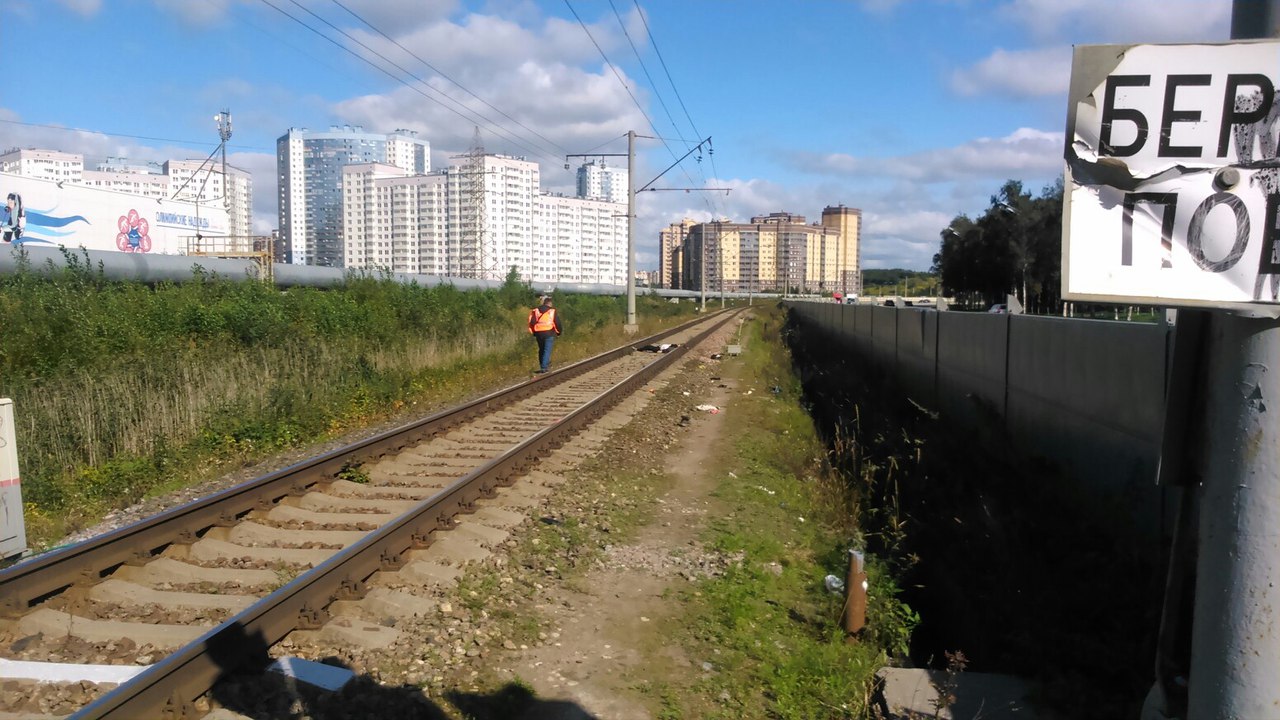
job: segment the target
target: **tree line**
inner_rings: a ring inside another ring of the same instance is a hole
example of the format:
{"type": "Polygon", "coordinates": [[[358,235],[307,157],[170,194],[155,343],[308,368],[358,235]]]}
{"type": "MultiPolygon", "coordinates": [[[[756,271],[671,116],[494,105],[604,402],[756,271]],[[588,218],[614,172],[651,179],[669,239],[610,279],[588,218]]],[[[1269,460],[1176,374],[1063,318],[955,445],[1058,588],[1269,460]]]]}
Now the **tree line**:
{"type": "Polygon", "coordinates": [[[940,276],[944,294],[955,297],[961,304],[973,306],[1004,303],[1008,294],[1015,294],[1027,312],[1056,313],[1061,307],[1061,243],[1064,182],[1060,178],[1035,196],[1026,191],[1020,181],[1006,180],[980,217],[972,218],[964,214],[957,215],[940,233],[940,249],[933,259],[932,271],[940,276]]]}

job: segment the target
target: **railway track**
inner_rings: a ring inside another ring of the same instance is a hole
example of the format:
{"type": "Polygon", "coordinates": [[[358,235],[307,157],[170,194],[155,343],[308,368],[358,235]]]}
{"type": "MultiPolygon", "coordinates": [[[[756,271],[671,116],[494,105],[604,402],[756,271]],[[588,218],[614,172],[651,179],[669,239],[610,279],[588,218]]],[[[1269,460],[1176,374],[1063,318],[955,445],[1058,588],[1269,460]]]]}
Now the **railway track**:
{"type": "Polygon", "coordinates": [[[515,507],[537,503],[537,485],[520,483],[551,450],[566,445],[611,408],[735,316],[733,311],[700,319],[358,443],[325,454],[73,546],[42,555],[0,572],[0,634],[0,678],[29,677],[29,667],[14,664],[32,658],[73,664],[82,677],[37,687],[6,679],[0,695],[0,716],[100,718],[198,718],[209,706],[202,698],[224,676],[266,667],[270,647],[295,634],[377,649],[397,640],[397,619],[423,616],[433,606],[419,590],[455,581],[470,553],[501,540],[524,516],[483,501],[508,487],[515,507]],[[670,353],[636,352],[636,347],[673,343],[670,353]],[[86,665],[105,666],[97,676],[116,679],[88,681],[86,665]]]}

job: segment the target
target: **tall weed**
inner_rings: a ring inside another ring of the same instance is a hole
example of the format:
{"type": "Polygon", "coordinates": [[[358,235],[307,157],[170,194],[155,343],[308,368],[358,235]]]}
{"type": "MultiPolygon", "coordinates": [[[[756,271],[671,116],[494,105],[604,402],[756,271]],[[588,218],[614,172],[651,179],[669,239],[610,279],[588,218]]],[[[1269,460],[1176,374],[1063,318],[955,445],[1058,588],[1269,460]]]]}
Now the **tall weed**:
{"type": "MultiPolygon", "coordinates": [[[[373,421],[409,403],[468,394],[508,381],[516,367],[533,364],[533,347],[525,327],[525,311],[535,303],[534,292],[513,277],[498,291],[462,291],[452,286],[427,287],[356,275],[337,289],[291,288],[283,291],[266,284],[215,277],[195,265],[191,282],[146,285],[111,281],[84,256],[66,252],[64,265],[37,273],[27,266],[0,278],[0,397],[13,397],[25,499],[30,506],[37,543],[89,521],[102,512],[224,465],[256,458],[373,421]]],[[[594,348],[610,326],[620,328],[623,312],[616,297],[557,297],[570,325],[557,351],[558,361],[585,354],[594,348]]],[[[681,310],[649,299],[641,304],[652,326],[681,310]]]]}
{"type": "Polygon", "coordinates": [[[833,351],[831,339],[804,326],[791,326],[788,343],[805,374],[804,393],[827,443],[829,461],[844,479],[870,550],[887,559],[906,589],[905,598],[921,615],[922,623],[911,638],[912,660],[944,669],[948,654],[960,651],[973,671],[1014,673],[1043,681],[1045,702],[1069,716],[1119,717],[1135,715],[1149,684],[1161,584],[1160,566],[1134,531],[1127,510],[1118,501],[1073,488],[1051,465],[1023,454],[990,417],[971,424],[954,422],[911,401],[885,371],[861,360],[855,351],[833,351]]]}

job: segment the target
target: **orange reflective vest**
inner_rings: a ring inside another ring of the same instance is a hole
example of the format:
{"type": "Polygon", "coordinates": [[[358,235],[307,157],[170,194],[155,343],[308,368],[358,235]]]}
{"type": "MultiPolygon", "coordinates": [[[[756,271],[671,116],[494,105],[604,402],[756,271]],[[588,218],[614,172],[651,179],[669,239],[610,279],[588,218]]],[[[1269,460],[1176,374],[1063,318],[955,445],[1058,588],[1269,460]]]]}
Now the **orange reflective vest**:
{"type": "Polygon", "coordinates": [[[544,312],[539,313],[539,309],[536,308],[531,311],[529,322],[531,333],[550,331],[555,330],[555,308],[550,308],[544,312]]]}

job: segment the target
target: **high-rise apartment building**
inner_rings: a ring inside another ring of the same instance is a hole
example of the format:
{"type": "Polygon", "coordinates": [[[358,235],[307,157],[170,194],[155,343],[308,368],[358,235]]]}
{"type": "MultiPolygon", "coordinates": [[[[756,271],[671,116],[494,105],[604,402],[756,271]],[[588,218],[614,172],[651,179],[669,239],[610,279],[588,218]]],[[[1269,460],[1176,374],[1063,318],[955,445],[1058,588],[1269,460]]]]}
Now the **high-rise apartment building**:
{"type": "Polygon", "coordinates": [[[844,295],[860,295],[862,290],[861,283],[861,209],[846,207],[842,205],[824,207],[821,222],[823,226],[836,229],[840,235],[840,244],[837,250],[837,268],[836,289],[844,295]]]}
{"type": "Polygon", "coordinates": [[[625,204],[544,193],[535,198],[535,237],[532,273],[527,279],[535,283],[574,283],[624,285],[626,280],[628,229],[625,204]]]}
{"type": "Polygon", "coordinates": [[[681,289],[685,287],[683,276],[683,254],[682,249],[690,229],[697,224],[693,219],[685,218],[677,223],[673,223],[659,231],[659,262],[657,286],[672,289],[681,289]]]}
{"type": "Polygon", "coordinates": [[[344,266],[351,268],[374,268],[405,272],[502,280],[513,267],[524,281],[546,284],[571,283],[623,285],[626,279],[627,223],[625,204],[541,192],[539,164],[518,157],[471,154],[454,158],[448,168],[429,175],[411,175],[392,165],[372,163],[345,166],[342,189],[343,205],[344,266]]]}
{"type": "Polygon", "coordinates": [[[233,246],[251,247],[252,227],[252,179],[249,173],[229,165],[224,178],[221,163],[216,161],[186,160],[171,160],[164,163],[163,170],[169,181],[169,197],[205,205],[215,204],[226,209],[228,216],[228,234],[233,246]]]}
{"type": "Polygon", "coordinates": [[[301,264],[342,267],[344,259],[342,227],[344,220],[342,194],[344,166],[362,163],[381,163],[398,167],[410,174],[426,174],[429,170],[429,142],[417,139],[413,132],[402,129],[390,134],[365,133],[359,126],[343,126],[322,133],[293,128],[277,140],[277,170],[279,185],[279,228],[293,264],[301,264]]]}
{"type": "Polygon", "coordinates": [[[626,169],[607,166],[604,160],[597,161],[592,160],[579,167],[577,173],[577,196],[581,198],[598,199],[616,203],[628,203],[628,173],[626,169]]]}
{"type": "Polygon", "coordinates": [[[30,148],[13,148],[0,155],[0,172],[55,181],[81,182],[83,173],[83,155],[75,153],[66,153],[53,150],[30,148]]]}
{"type": "Polygon", "coordinates": [[[445,198],[446,176],[442,173],[423,175],[409,175],[400,167],[379,163],[347,165],[343,171],[343,214],[344,266],[350,268],[386,269],[395,272],[444,275],[447,270],[446,236],[447,214],[445,198]]]}
{"type": "Polygon", "coordinates": [[[462,277],[501,280],[513,266],[524,275],[533,266],[534,200],[540,188],[540,170],[538,164],[520,157],[489,154],[480,157],[462,156],[453,158],[447,171],[448,240],[449,274],[462,277]]]}
{"type": "Polygon", "coordinates": [[[94,170],[84,169],[81,182],[86,186],[154,198],[169,198],[172,192],[170,178],[160,165],[134,163],[123,157],[109,157],[103,162],[99,163],[94,170]]]}
{"type": "Polygon", "coordinates": [[[832,225],[806,224],[803,216],[781,212],[751,218],[750,223],[734,223],[726,220],[697,224],[689,229],[682,251],[684,270],[682,275],[685,288],[733,292],[839,292],[841,278],[850,278],[847,257],[849,249],[842,244],[842,226],[834,221],[832,225]]]}

